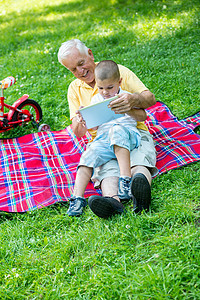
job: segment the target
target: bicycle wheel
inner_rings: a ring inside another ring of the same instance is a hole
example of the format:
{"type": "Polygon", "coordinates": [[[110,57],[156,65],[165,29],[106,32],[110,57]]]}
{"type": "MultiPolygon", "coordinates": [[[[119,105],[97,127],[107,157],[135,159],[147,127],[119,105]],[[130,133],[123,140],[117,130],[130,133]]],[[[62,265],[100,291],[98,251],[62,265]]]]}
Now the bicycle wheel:
{"type": "Polygon", "coordinates": [[[26,100],[17,106],[17,109],[22,110],[22,113],[21,113],[17,111],[14,112],[12,119],[13,122],[25,119],[27,118],[27,113],[30,118],[28,122],[31,121],[38,123],[42,118],[42,110],[40,106],[36,101],[31,99],[28,99],[26,100]],[[24,111],[24,115],[23,113],[24,111]]]}

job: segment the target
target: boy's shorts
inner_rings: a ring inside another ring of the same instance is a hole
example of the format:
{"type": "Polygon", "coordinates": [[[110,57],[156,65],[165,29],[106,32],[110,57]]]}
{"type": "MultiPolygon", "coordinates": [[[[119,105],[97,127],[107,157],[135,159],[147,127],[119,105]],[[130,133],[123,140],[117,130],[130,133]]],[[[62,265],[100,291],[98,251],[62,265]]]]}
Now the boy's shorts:
{"type": "Polygon", "coordinates": [[[140,145],[141,138],[140,134],[136,128],[132,126],[126,126],[126,127],[121,124],[113,124],[107,131],[103,131],[99,134],[97,136],[91,143],[88,143],[86,150],[82,155],[80,159],[79,166],[86,166],[94,169],[105,164],[113,159],[116,159],[116,156],[114,152],[113,145],[117,145],[130,151],[136,147],[140,145]]]}
{"type": "MultiPolygon", "coordinates": [[[[152,176],[156,176],[158,174],[158,170],[156,166],[156,152],[154,144],[153,139],[149,132],[144,130],[138,129],[141,135],[141,142],[138,148],[133,149],[130,153],[131,163],[131,167],[138,166],[144,166],[148,168],[151,173],[152,176]]],[[[119,167],[116,159],[112,159],[103,165],[94,169],[94,173],[92,179],[94,183],[95,188],[99,188],[102,180],[105,178],[114,176],[118,177],[120,176],[119,167]]]]}

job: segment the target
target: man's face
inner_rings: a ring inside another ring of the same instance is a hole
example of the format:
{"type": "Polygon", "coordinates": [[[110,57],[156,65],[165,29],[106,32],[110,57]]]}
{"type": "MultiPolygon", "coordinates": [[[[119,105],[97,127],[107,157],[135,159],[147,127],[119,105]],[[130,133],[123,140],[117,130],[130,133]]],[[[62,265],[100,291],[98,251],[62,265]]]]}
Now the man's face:
{"type": "Polygon", "coordinates": [[[111,98],[117,94],[118,94],[121,81],[121,79],[119,80],[107,79],[101,80],[97,78],[96,79],[96,84],[98,88],[98,90],[101,96],[105,99],[111,98]]]}
{"type": "Polygon", "coordinates": [[[65,59],[62,62],[65,67],[74,74],[75,77],[83,81],[89,85],[93,87],[94,87],[95,82],[94,73],[95,66],[94,59],[92,52],[89,48],[88,51],[88,55],[80,53],[76,48],[74,48],[71,54],[65,59]]]}

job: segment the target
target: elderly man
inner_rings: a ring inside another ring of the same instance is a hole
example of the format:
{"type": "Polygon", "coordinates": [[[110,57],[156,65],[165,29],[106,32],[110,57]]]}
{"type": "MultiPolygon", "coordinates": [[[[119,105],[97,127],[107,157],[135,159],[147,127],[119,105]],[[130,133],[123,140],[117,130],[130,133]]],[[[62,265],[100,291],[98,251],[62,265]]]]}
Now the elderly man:
{"type": "MultiPolygon", "coordinates": [[[[78,119],[76,113],[80,106],[86,106],[90,105],[91,98],[99,92],[95,83],[94,70],[96,65],[92,51],[88,48],[79,39],[74,39],[63,43],[58,52],[58,59],[61,64],[74,74],[76,78],[69,86],[68,91],[68,99],[70,114],[70,118],[72,121],[72,127],[73,131],[77,137],[81,137],[86,133],[87,129],[78,119]]],[[[137,122],[137,127],[141,135],[141,143],[139,147],[131,151],[131,169],[132,176],[131,191],[133,196],[134,212],[139,212],[143,210],[149,210],[151,199],[151,186],[152,176],[158,172],[155,166],[156,160],[156,154],[153,140],[146,126],[143,122],[137,122]]],[[[120,214],[124,212],[124,207],[117,195],[118,190],[119,168],[116,160],[113,159],[95,170],[93,177],[96,187],[100,186],[102,191],[102,196],[91,196],[88,201],[89,206],[96,215],[103,218],[107,218],[116,214],[120,214]]],[[[136,108],[148,108],[156,103],[155,97],[145,86],[134,73],[122,65],[118,65],[122,81],[121,85],[122,89],[130,92],[119,95],[118,99],[111,102],[111,108],[116,114],[125,113],[130,113],[131,109],[136,108]]],[[[67,213],[70,216],[77,216],[81,215],[86,204],[86,200],[81,197],[74,199],[70,199],[70,205],[67,213]]],[[[89,130],[92,136],[95,137],[96,131],[89,130]]]]}

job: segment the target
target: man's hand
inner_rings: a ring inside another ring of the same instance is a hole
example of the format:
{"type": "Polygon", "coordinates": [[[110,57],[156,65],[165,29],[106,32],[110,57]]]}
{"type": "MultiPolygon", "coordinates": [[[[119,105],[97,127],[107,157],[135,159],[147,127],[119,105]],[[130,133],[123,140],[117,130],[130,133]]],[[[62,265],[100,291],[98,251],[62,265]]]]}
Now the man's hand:
{"type": "Polygon", "coordinates": [[[139,94],[135,93],[131,94],[127,93],[125,93],[118,95],[118,99],[114,100],[110,103],[109,107],[113,110],[118,114],[123,113],[127,113],[136,108],[140,108],[144,109],[149,107],[155,104],[156,103],[155,96],[148,90],[146,90],[139,94]]]}
{"type": "Polygon", "coordinates": [[[124,93],[117,96],[119,97],[115,100],[111,101],[109,105],[107,106],[110,107],[116,114],[125,113],[126,113],[131,110],[133,106],[132,103],[135,101],[131,100],[136,96],[132,96],[135,94],[133,94],[124,93]]]}

